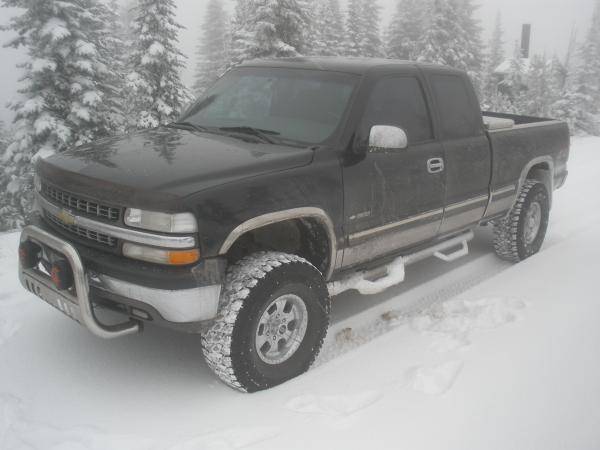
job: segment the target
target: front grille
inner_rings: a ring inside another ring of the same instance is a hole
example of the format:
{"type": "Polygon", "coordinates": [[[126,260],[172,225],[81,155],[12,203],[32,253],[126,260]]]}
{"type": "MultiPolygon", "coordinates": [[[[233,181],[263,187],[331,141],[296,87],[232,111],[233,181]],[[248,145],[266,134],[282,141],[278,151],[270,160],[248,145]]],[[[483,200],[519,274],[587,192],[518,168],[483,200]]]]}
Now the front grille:
{"type": "Polygon", "coordinates": [[[74,195],[51,186],[46,183],[42,183],[42,193],[46,198],[55,202],[61,205],[66,206],[74,210],[82,212],[89,216],[101,218],[109,221],[116,222],[120,220],[120,208],[116,208],[82,199],[74,195]]]}
{"type": "Polygon", "coordinates": [[[101,245],[113,248],[117,246],[118,240],[115,238],[105,234],[99,233],[77,225],[66,223],[54,215],[46,211],[45,216],[50,222],[64,230],[86,240],[94,242],[101,245]]]}

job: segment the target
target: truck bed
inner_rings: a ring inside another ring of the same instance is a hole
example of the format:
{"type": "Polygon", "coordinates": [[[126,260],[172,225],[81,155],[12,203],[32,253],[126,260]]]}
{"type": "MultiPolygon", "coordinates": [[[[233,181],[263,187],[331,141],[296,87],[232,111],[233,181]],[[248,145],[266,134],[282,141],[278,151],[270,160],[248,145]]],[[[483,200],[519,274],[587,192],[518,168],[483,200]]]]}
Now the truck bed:
{"type": "MultiPolygon", "coordinates": [[[[561,186],[567,175],[567,161],[569,153],[569,132],[567,123],[557,120],[492,112],[483,112],[482,115],[492,150],[492,173],[490,187],[491,193],[512,186],[519,188],[528,172],[535,166],[549,170],[551,183],[550,190],[561,186]]],[[[488,213],[500,212],[507,206],[501,201],[496,201],[488,213]]]]}

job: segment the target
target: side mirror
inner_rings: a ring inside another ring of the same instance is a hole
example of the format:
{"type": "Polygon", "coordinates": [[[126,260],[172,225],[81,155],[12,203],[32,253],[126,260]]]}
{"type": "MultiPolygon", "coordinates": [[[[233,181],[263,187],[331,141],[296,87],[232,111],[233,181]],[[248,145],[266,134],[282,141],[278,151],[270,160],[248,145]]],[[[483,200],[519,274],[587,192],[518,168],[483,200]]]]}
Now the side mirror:
{"type": "Polygon", "coordinates": [[[373,152],[389,150],[399,150],[407,148],[408,144],[408,139],[404,130],[398,127],[382,125],[376,125],[371,128],[369,139],[369,152],[373,152]]]}

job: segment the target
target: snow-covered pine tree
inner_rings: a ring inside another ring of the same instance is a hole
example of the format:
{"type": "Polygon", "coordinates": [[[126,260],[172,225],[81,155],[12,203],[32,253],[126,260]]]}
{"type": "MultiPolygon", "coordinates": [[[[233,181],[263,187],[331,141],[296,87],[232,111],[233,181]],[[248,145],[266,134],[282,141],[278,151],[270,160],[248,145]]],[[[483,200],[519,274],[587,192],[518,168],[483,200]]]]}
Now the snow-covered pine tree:
{"type": "Polygon", "coordinates": [[[462,41],[464,46],[461,52],[461,66],[457,66],[466,71],[470,76],[476,90],[481,98],[482,80],[482,73],[484,65],[484,56],[483,45],[481,36],[482,30],[480,23],[476,16],[476,11],[479,6],[475,5],[472,0],[459,0],[458,5],[459,28],[462,35],[462,41]]]}
{"type": "Polygon", "coordinates": [[[8,135],[4,121],[0,120],[0,157],[3,156],[6,149],[8,145],[8,135]]]}
{"type": "Polygon", "coordinates": [[[260,58],[297,56],[305,54],[309,47],[307,43],[307,35],[311,29],[310,8],[306,0],[238,0],[233,25],[232,54],[232,61],[234,65],[250,59],[260,58]]]}
{"type": "Polygon", "coordinates": [[[550,108],[558,95],[554,90],[551,81],[551,67],[546,57],[541,55],[534,55],[531,59],[530,65],[525,77],[525,81],[527,88],[523,93],[523,108],[521,113],[533,116],[542,117],[549,117],[550,113],[550,108]]]}
{"type": "Polygon", "coordinates": [[[105,83],[109,91],[109,95],[105,96],[104,105],[109,110],[112,134],[117,134],[126,131],[127,127],[128,108],[124,100],[127,96],[127,87],[125,82],[127,73],[128,47],[124,41],[125,33],[119,12],[120,8],[117,0],[110,0],[106,6],[102,3],[98,3],[89,11],[99,16],[104,26],[99,31],[98,39],[102,44],[99,50],[103,55],[107,65],[107,70],[105,76],[105,83]]]}
{"type": "Polygon", "coordinates": [[[417,56],[417,44],[426,26],[426,8],[427,4],[419,0],[398,0],[394,14],[385,35],[385,43],[386,55],[388,58],[408,60],[414,60],[417,56]]]}
{"type": "Polygon", "coordinates": [[[446,65],[462,69],[466,67],[464,53],[465,52],[464,31],[460,27],[461,23],[458,0],[434,0],[429,12],[430,20],[427,28],[421,33],[421,37],[418,44],[418,53],[417,58],[419,61],[446,65]]]}
{"type": "Polygon", "coordinates": [[[357,57],[378,57],[383,56],[384,52],[381,36],[380,23],[380,6],[378,0],[350,0],[348,4],[346,28],[346,55],[357,57]]]}
{"type": "Polygon", "coordinates": [[[577,45],[576,34],[573,30],[565,59],[561,61],[555,54],[551,63],[551,84],[556,96],[550,108],[550,117],[565,121],[569,124],[569,127],[572,133],[577,130],[577,123],[580,119],[580,114],[578,102],[579,97],[573,89],[575,80],[574,63],[574,57],[576,53],[577,45]]]}
{"type": "Polygon", "coordinates": [[[474,15],[476,9],[471,0],[434,0],[429,14],[430,18],[428,25],[422,34],[418,46],[418,60],[446,65],[460,69],[469,73],[478,88],[482,62],[481,29],[474,15]]]}
{"type": "Polygon", "coordinates": [[[296,0],[256,0],[255,9],[249,20],[253,23],[254,32],[253,37],[253,42],[251,49],[253,58],[297,56],[305,53],[306,43],[306,30],[310,28],[310,17],[308,13],[309,9],[306,1],[296,0]]]}
{"type": "Polygon", "coordinates": [[[326,56],[339,56],[344,54],[345,50],[344,43],[345,31],[343,18],[340,7],[339,0],[313,0],[313,22],[312,29],[314,34],[311,38],[311,52],[313,55],[326,56]]]}
{"type": "Polygon", "coordinates": [[[202,29],[201,40],[198,46],[197,57],[198,58],[193,89],[196,96],[200,96],[226,69],[228,63],[229,35],[229,21],[222,0],[209,0],[207,7],[202,29]]]}
{"type": "Polygon", "coordinates": [[[364,16],[363,27],[364,25],[363,40],[361,47],[361,57],[380,57],[384,55],[380,24],[381,18],[380,16],[381,10],[378,0],[362,0],[362,12],[364,16]]]}
{"type": "Polygon", "coordinates": [[[135,40],[135,31],[134,31],[137,7],[137,0],[123,0],[120,2],[120,6],[118,10],[119,22],[120,20],[119,29],[119,37],[129,48],[135,40]]]}
{"type": "Polygon", "coordinates": [[[179,51],[178,33],[182,27],[176,20],[175,14],[176,6],[174,0],[139,0],[136,9],[136,16],[133,27],[136,36],[130,60],[130,72],[126,80],[130,91],[129,100],[136,114],[138,128],[151,128],[171,122],[177,118],[189,97],[179,74],[184,67],[184,55],[179,51]]]}
{"type": "Polygon", "coordinates": [[[600,0],[597,0],[591,24],[586,39],[581,48],[580,53],[580,63],[574,76],[574,81],[570,88],[570,94],[576,118],[574,121],[576,131],[592,134],[600,134],[600,0]]]}
{"type": "Polygon", "coordinates": [[[515,42],[513,57],[511,58],[509,67],[504,77],[498,86],[500,91],[507,97],[512,105],[513,111],[518,114],[523,114],[526,108],[527,74],[530,64],[529,60],[522,57],[522,50],[519,42],[515,42]]]}
{"type": "Polygon", "coordinates": [[[483,77],[482,98],[482,105],[487,109],[498,111],[495,101],[499,100],[498,93],[498,87],[499,79],[495,72],[498,67],[505,60],[502,22],[501,15],[499,12],[496,17],[493,32],[488,45],[488,50],[485,61],[483,77]]]}
{"type": "Polygon", "coordinates": [[[250,45],[252,41],[252,30],[251,25],[248,21],[251,9],[251,0],[236,0],[233,17],[230,25],[231,35],[228,52],[229,58],[228,69],[243,62],[250,53],[250,45]]]}
{"type": "Polygon", "coordinates": [[[347,8],[346,35],[346,50],[345,52],[346,56],[357,57],[362,56],[362,45],[364,38],[365,21],[362,9],[363,4],[363,0],[349,0],[347,8]]]}
{"type": "Polygon", "coordinates": [[[20,98],[10,105],[15,112],[15,136],[4,155],[3,160],[6,170],[0,175],[0,190],[3,194],[2,205],[4,217],[11,217],[9,226],[13,227],[22,224],[25,214],[31,209],[32,161],[36,156],[44,156],[112,133],[114,125],[112,98],[114,94],[110,81],[110,69],[106,51],[105,6],[96,0],[73,0],[51,1],[21,0],[2,0],[2,5],[21,9],[21,14],[13,17],[3,29],[15,32],[17,36],[6,45],[16,48],[24,47],[28,54],[28,61],[18,66],[23,72],[21,79],[20,98]]]}

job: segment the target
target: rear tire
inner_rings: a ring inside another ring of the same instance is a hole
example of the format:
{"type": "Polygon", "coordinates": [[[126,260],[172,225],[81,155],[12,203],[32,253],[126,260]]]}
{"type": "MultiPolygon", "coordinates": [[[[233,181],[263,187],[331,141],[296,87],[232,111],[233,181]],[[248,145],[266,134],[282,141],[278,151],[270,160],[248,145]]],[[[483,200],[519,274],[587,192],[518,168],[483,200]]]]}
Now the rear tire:
{"type": "Polygon", "coordinates": [[[539,252],[545,238],[548,225],[550,205],[548,192],[544,184],[535,180],[526,180],[514,206],[506,217],[493,222],[494,230],[494,246],[496,254],[502,259],[513,262],[519,262],[539,252]]]}
{"type": "Polygon", "coordinates": [[[278,385],[305,372],[314,361],[320,350],[329,325],[330,300],[325,281],[320,271],[300,256],[274,252],[260,252],[244,258],[229,269],[220,302],[220,312],[212,325],[202,336],[202,347],[207,364],[222,381],[233,388],[246,392],[254,392],[278,385]]]}

